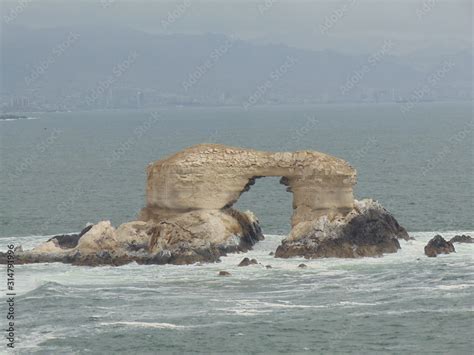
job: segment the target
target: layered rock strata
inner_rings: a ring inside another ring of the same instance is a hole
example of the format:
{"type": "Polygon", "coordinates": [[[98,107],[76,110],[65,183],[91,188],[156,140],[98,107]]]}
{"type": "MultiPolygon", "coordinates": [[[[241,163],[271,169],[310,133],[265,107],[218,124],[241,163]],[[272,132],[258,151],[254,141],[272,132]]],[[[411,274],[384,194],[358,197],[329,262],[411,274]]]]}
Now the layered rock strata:
{"type": "Polygon", "coordinates": [[[242,193],[248,190],[258,178],[269,176],[281,177],[280,182],[287,186],[287,191],[293,192],[293,207],[292,226],[304,221],[310,221],[325,215],[347,214],[353,207],[353,186],[356,180],[356,171],[344,160],[322,153],[311,151],[288,152],[278,153],[258,151],[212,144],[202,144],[184,150],[166,159],[150,164],[147,169],[147,204],[140,214],[140,220],[157,220],[192,210],[219,210],[233,205],[239,198],[242,193]]]}

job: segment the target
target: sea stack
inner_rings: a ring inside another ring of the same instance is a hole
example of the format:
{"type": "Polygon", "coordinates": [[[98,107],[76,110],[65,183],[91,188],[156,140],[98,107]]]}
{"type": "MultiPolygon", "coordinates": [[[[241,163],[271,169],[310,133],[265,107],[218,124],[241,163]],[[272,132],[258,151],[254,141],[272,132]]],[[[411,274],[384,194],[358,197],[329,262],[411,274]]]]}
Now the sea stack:
{"type": "Polygon", "coordinates": [[[293,196],[292,231],[275,253],[276,257],[303,256],[309,258],[334,256],[339,257],[377,256],[385,253],[396,252],[399,248],[398,238],[409,239],[405,229],[379,204],[373,200],[355,201],[353,195],[353,187],[356,181],[356,170],[343,160],[323,153],[312,151],[284,152],[266,152],[214,144],[201,144],[186,149],[166,158],[150,164],[147,169],[146,204],[139,214],[138,220],[122,224],[116,229],[107,221],[103,221],[72,237],[58,236],[30,251],[18,252],[17,263],[58,261],[84,265],[119,265],[133,261],[144,264],[187,264],[199,262],[214,262],[227,253],[248,251],[256,243],[264,238],[257,219],[251,211],[242,212],[232,208],[242,193],[250,189],[256,179],[268,176],[280,176],[281,182],[293,196]]]}

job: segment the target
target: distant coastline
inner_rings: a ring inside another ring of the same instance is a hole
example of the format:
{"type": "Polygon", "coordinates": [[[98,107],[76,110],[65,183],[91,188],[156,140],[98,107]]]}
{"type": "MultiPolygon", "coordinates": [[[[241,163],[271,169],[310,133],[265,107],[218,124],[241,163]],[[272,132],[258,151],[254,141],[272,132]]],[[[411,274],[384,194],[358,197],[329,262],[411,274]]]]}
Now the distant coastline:
{"type": "Polygon", "coordinates": [[[9,121],[13,120],[30,119],[35,119],[34,117],[24,116],[26,115],[10,114],[0,114],[0,120],[9,121]]]}
{"type": "MultiPolygon", "coordinates": [[[[138,108],[126,107],[118,107],[81,109],[77,108],[71,109],[30,110],[24,110],[25,114],[0,114],[0,119],[6,120],[21,119],[31,119],[37,117],[25,116],[26,115],[44,114],[55,113],[101,112],[127,111],[134,112],[144,112],[156,110],[171,110],[176,109],[180,110],[191,109],[243,109],[242,105],[236,104],[191,104],[187,105],[171,104],[163,104],[159,105],[152,105],[138,108]],[[12,115],[18,118],[2,118],[8,115],[12,115]]],[[[308,107],[349,106],[385,106],[389,105],[400,106],[410,101],[406,100],[402,100],[397,102],[390,102],[392,101],[382,102],[332,101],[327,102],[295,103],[287,103],[287,102],[268,104],[263,103],[254,105],[251,109],[280,108],[308,107]]],[[[472,105],[474,101],[470,100],[436,100],[432,101],[422,100],[416,105],[429,104],[468,104],[472,105]]]]}

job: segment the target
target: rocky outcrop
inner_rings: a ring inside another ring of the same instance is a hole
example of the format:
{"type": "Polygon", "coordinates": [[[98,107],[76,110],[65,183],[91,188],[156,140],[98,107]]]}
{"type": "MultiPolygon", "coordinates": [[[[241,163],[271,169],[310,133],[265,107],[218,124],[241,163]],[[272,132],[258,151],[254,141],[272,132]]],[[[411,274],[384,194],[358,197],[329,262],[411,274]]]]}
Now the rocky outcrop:
{"type": "Polygon", "coordinates": [[[454,243],[474,243],[474,238],[468,235],[457,235],[452,238],[451,238],[449,242],[454,243]]]}
{"type": "Polygon", "coordinates": [[[58,235],[49,239],[48,242],[52,242],[56,245],[63,249],[73,248],[77,245],[80,238],[91,229],[93,225],[91,224],[87,226],[80,232],[81,233],[75,234],[58,235]]]}
{"type": "MultiPolygon", "coordinates": [[[[241,212],[231,208],[241,194],[249,189],[256,179],[266,176],[281,176],[280,182],[293,194],[292,230],[290,235],[277,250],[276,257],[304,256],[309,258],[328,256],[349,257],[381,255],[386,252],[395,252],[399,247],[397,238],[408,238],[406,232],[388,212],[375,202],[354,202],[352,189],[356,179],[356,171],[345,161],[323,153],[308,151],[272,153],[212,144],[203,144],[186,149],[167,158],[150,164],[147,169],[146,205],[140,212],[138,220],[123,224],[115,229],[107,220],[88,227],[79,234],[56,236],[31,251],[17,251],[17,263],[58,261],[82,265],[120,265],[134,261],[143,264],[186,264],[200,262],[214,262],[227,253],[247,251],[263,237],[257,218],[250,212],[241,212]]],[[[5,256],[0,254],[0,263],[5,256]]]]}
{"type": "Polygon", "coordinates": [[[448,254],[452,252],[455,252],[455,249],[453,245],[450,241],[446,241],[441,235],[436,235],[435,237],[431,239],[425,247],[424,250],[425,254],[429,257],[435,257],[440,254],[448,254]]]}
{"type": "MultiPolygon", "coordinates": [[[[263,238],[257,219],[249,212],[242,213],[231,209],[224,209],[220,211],[191,211],[159,222],[149,221],[135,221],[123,224],[116,229],[106,220],[87,228],[90,229],[73,243],[65,244],[64,239],[54,237],[30,251],[20,251],[16,253],[16,263],[64,262],[79,265],[121,265],[132,262],[143,264],[187,264],[199,262],[216,262],[220,257],[228,253],[249,251],[255,243],[263,238]]],[[[0,263],[4,256],[0,255],[0,263]]]]}
{"type": "Polygon", "coordinates": [[[333,218],[326,216],[321,217],[313,221],[300,223],[293,228],[288,238],[284,239],[275,253],[275,257],[286,258],[297,256],[301,256],[309,259],[325,257],[355,258],[369,256],[380,256],[386,253],[393,253],[400,249],[399,239],[409,240],[409,236],[405,229],[401,227],[394,217],[377,202],[372,200],[364,200],[362,201],[354,201],[354,209],[346,215],[333,218]]]}
{"type": "Polygon", "coordinates": [[[257,178],[268,176],[280,176],[282,184],[286,185],[288,191],[293,193],[293,207],[292,226],[304,221],[310,221],[325,215],[347,214],[353,207],[353,193],[352,188],[355,183],[356,171],[344,160],[322,153],[312,151],[286,152],[281,153],[265,152],[213,144],[202,144],[183,150],[168,158],[150,164],[147,169],[147,204],[140,214],[140,220],[160,220],[191,210],[218,210],[232,206],[243,192],[247,191],[257,178]]]}

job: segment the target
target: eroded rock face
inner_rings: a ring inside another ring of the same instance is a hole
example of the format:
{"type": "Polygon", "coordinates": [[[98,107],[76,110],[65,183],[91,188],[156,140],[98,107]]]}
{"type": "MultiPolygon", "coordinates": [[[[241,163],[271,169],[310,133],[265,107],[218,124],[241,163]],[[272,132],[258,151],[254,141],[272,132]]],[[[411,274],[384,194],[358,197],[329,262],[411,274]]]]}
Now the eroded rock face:
{"type": "Polygon", "coordinates": [[[141,211],[140,220],[158,220],[180,213],[192,210],[218,210],[232,206],[243,192],[247,191],[257,178],[268,176],[280,176],[282,184],[288,186],[287,190],[293,193],[293,207],[292,226],[304,221],[311,221],[324,215],[347,214],[353,207],[353,187],[355,183],[356,171],[344,160],[322,153],[310,151],[276,153],[237,148],[214,144],[202,144],[184,150],[168,158],[150,164],[147,169],[147,206],[141,211]]]}
{"type": "Polygon", "coordinates": [[[424,250],[425,254],[429,257],[435,257],[440,254],[448,254],[452,252],[455,252],[455,249],[453,245],[450,241],[446,241],[441,235],[436,235],[435,237],[431,239],[425,247],[424,250]]]}
{"type": "Polygon", "coordinates": [[[404,228],[400,226],[396,219],[377,202],[372,200],[355,201],[354,200],[354,209],[344,216],[339,216],[332,219],[327,216],[321,217],[313,221],[300,223],[293,228],[288,238],[284,239],[275,253],[275,257],[286,258],[300,256],[310,259],[314,258],[329,257],[352,258],[371,256],[380,256],[386,253],[393,253],[400,249],[399,239],[409,240],[408,234],[404,228]]]}
{"type": "MultiPolygon", "coordinates": [[[[109,221],[103,221],[94,225],[78,239],[76,247],[69,247],[60,246],[54,237],[30,251],[17,251],[16,256],[16,263],[64,262],[79,265],[121,265],[132,262],[143,264],[187,264],[199,262],[214,262],[219,261],[219,257],[231,252],[243,252],[251,249],[255,243],[264,238],[257,220],[251,212],[241,212],[230,209],[224,209],[220,211],[210,210],[191,211],[162,221],[133,221],[120,225],[116,230],[109,221]]],[[[0,263],[5,256],[0,254],[0,263]]]]}
{"type": "MultiPolygon", "coordinates": [[[[281,176],[281,181],[293,195],[292,231],[290,235],[277,250],[276,257],[304,256],[309,258],[331,256],[344,257],[373,256],[388,252],[394,252],[400,247],[397,238],[408,238],[407,233],[387,211],[373,201],[358,202],[353,199],[353,188],[357,172],[345,161],[319,152],[307,151],[276,153],[258,151],[213,144],[203,144],[189,148],[149,165],[147,169],[147,201],[139,216],[139,220],[123,224],[115,229],[109,221],[102,221],[75,235],[54,237],[31,251],[17,251],[17,263],[60,261],[80,265],[120,265],[134,261],[143,264],[186,264],[200,262],[214,262],[227,253],[247,251],[263,237],[257,218],[250,212],[239,212],[231,207],[243,192],[247,191],[257,178],[268,176],[281,176]]],[[[0,254],[0,264],[6,255],[0,254]]]]}

